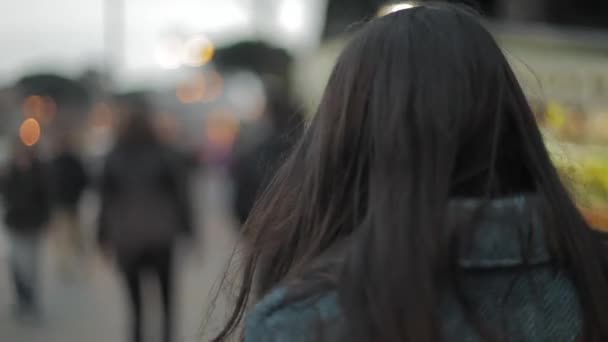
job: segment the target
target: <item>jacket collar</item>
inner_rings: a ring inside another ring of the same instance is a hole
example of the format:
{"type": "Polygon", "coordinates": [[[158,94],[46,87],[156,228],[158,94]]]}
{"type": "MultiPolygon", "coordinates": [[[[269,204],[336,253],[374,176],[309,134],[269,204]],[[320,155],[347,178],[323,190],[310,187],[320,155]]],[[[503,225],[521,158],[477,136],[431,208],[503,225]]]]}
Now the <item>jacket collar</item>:
{"type": "Polygon", "coordinates": [[[471,241],[464,241],[460,246],[458,265],[463,268],[490,268],[513,267],[525,265],[534,265],[550,262],[551,258],[547,244],[538,206],[538,196],[529,194],[488,200],[474,199],[460,199],[454,200],[450,203],[448,213],[449,221],[463,227],[469,226],[473,229],[471,241]]]}

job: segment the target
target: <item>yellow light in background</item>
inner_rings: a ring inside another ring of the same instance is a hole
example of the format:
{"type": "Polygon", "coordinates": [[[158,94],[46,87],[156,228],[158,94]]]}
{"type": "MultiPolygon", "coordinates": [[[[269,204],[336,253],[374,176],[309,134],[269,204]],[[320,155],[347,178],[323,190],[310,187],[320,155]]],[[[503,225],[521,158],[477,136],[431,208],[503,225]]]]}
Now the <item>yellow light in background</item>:
{"type": "Polygon", "coordinates": [[[384,16],[398,11],[410,9],[415,7],[419,5],[418,4],[414,2],[403,2],[401,3],[391,4],[383,6],[382,6],[378,12],[378,16],[384,16]]]}
{"type": "Polygon", "coordinates": [[[546,115],[546,120],[547,124],[550,128],[559,130],[565,125],[566,121],[566,110],[563,106],[556,102],[550,102],[547,104],[546,115]]]}
{"type": "Polygon", "coordinates": [[[212,42],[207,38],[201,35],[190,38],[183,46],[182,63],[187,66],[198,67],[206,64],[210,62],[213,58],[215,54],[215,48],[212,42]]]}
{"type": "Polygon", "coordinates": [[[40,125],[36,119],[32,118],[27,118],[22,124],[20,128],[19,134],[22,141],[26,146],[32,146],[36,144],[40,139],[41,133],[41,129],[40,125]]]}

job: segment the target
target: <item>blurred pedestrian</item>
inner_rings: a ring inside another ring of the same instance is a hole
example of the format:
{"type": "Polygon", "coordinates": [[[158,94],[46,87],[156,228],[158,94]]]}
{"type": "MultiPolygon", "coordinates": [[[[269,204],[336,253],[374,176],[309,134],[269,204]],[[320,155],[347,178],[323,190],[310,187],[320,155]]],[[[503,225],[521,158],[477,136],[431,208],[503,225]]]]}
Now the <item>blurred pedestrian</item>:
{"type": "Polygon", "coordinates": [[[363,342],[507,341],[608,341],[608,261],[606,247],[581,216],[554,168],[527,100],[504,54],[476,15],[448,4],[425,3],[372,20],[356,33],[338,59],[316,116],[251,213],[246,226],[248,254],[238,257],[246,262],[233,315],[216,341],[228,341],[236,330],[244,326],[244,342],[344,341],[363,342]],[[261,277],[259,289],[252,284],[261,277]]]}
{"type": "Polygon", "coordinates": [[[80,223],[79,212],[79,204],[84,191],[89,183],[89,179],[84,164],[79,157],[68,137],[62,137],[57,141],[56,152],[50,166],[51,176],[50,180],[54,207],[54,224],[59,240],[59,248],[60,258],[59,263],[63,272],[70,272],[77,261],[83,256],[84,248],[83,234],[80,223]]]}
{"type": "Polygon", "coordinates": [[[299,136],[303,120],[296,109],[285,84],[267,83],[267,104],[265,114],[265,118],[269,127],[260,139],[245,139],[241,136],[237,141],[234,158],[230,169],[235,189],[233,203],[234,212],[241,225],[245,223],[258,195],[262,192],[299,136]]]}
{"type": "Polygon", "coordinates": [[[130,117],[113,150],[106,159],[101,184],[101,194],[102,206],[99,225],[99,239],[102,249],[107,253],[113,254],[126,284],[132,312],[132,342],[139,342],[145,340],[142,316],[145,305],[149,305],[151,298],[142,295],[143,272],[151,273],[158,281],[160,292],[160,300],[163,313],[163,342],[171,341],[174,324],[174,297],[175,293],[173,260],[177,239],[180,235],[188,236],[192,234],[190,207],[181,167],[182,163],[176,160],[176,154],[168,147],[161,143],[149,118],[149,111],[142,99],[128,99],[127,112],[130,117]]]}
{"type": "Polygon", "coordinates": [[[5,223],[8,231],[9,245],[9,260],[13,283],[16,295],[15,312],[18,318],[38,319],[40,314],[40,287],[39,268],[44,234],[47,228],[50,211],[50,205],[46,178],[44,169],[33,147],[27,147],[20,142],[16,142],[11,160],[3,180],[3,197],[5,209],[5,223]]]}

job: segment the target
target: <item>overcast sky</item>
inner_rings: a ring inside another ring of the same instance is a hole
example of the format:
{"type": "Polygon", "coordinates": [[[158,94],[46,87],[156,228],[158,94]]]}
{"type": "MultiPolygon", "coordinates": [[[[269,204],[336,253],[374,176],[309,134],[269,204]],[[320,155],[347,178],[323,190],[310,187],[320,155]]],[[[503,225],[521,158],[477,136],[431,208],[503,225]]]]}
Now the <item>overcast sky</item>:
{"type": "MultiPolygon", "coordinates": [[[[257,35],[255,27],[266,37],[282,45],[298,50],[305,50],[317,43],[325,0],[126,0],[126,22],[125,49],[121,72],[127,77],[134,77],[157,67],[154,57],[154,51],[161,36],[169,32],[184,34],[205,33],[221,43],[257,35]],[[267,4],[267,8],[260,7],[261,2],[267,4]]],[[[120,2],[119,0],[3,0],[0,3],[0,41],[2,45],[2,57],[0,61],[0,84],[6,84],[26,72],[55,70],[74,76],[89,66],[97,66],[102,63],[104,54],[104,1],[120,2]]]]}

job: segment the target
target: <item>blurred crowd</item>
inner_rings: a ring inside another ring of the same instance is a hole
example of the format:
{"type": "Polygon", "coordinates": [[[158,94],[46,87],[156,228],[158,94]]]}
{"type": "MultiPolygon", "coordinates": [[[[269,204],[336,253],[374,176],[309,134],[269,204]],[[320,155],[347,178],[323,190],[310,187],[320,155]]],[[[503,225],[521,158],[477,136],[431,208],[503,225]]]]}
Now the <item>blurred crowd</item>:
{"type": "Polygon", "coordinates": [[[199,228],[194,226],[193,211],[201,209],[193,202],[192,177],[211,168],[233,179],[232,211],[240,224],[244,223],[259,191],[269,179],[301,130],[303,120],[290,92],[285,73],[279,73],[277,61],[287,67],[290,58],[285,51],[271,48],[261,43],[242,43],[223,51],[225,64],[217,68],[196,70],[182,83],[170,90],[146,90],[124,93],[113,93],[103,86],[103,76],[92,71],[79,81],[52,74],[26,76],[13,86],[4,90],[5,119],[13,122],[17,135],[7,129],[6,158],[1,170],[1,190],[8,247],[8,259],[14,291],[13,315],[18,321],[36,323],[44,319],[41,296],[41,267],[45,240],[53,240],[57,253],[57,270],[63,278],[77,277],[85,266],[84,260],[98,254],[113,264],[122,278],[130,309],[131,341],[144,341],[144,303],[151,299],[141,290],[151,273],[159,285],[158,299],[163,317],[163,341],[170,341],[175,334],[176,278],[175,256],[180,245],[200,246],[199,228]],[[96,215],[93,231],[81,222],[84,196],[97,198],[96,215]],[[231,61],[231,55],[244,53],[274,58],[272,67],[266,62],[243,66],[231,61]],[[188,110],[200,110],[204,115],[188,116],[188,110]],[[236,101],[230,102],[231,93],[237,95],[236,101]]]}

